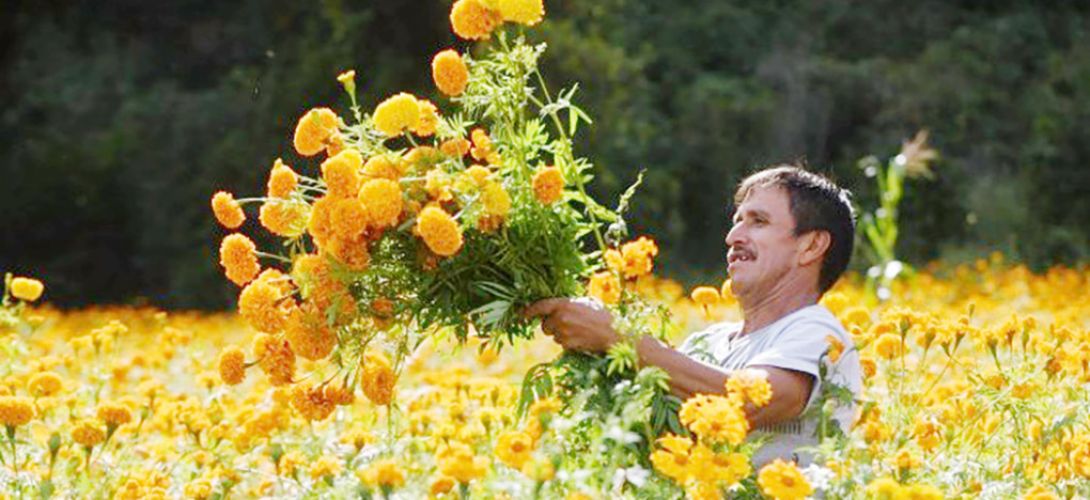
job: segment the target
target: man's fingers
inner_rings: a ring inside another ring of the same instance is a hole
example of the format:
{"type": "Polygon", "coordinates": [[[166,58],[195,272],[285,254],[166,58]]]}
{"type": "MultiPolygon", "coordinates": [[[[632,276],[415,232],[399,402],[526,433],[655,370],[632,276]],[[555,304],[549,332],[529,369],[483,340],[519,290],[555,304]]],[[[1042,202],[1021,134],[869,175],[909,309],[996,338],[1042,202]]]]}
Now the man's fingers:
{"type": "Polygon", "coordinates": [[[558,298],[548,298],[537,301],[526,308],[522,311],[522,316],[528,318],[551,315],[566,299],[558,298]]]}

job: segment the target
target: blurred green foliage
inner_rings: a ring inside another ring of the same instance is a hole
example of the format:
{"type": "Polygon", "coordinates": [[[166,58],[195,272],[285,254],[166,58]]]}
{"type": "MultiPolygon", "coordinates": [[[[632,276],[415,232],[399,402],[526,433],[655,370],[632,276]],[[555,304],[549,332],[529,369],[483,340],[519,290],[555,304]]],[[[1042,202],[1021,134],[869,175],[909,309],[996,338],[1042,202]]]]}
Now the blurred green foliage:
{"type": "MultiPolygon", "coordinates": [[[[918,129],[927,128],[943,159],[935,165],[936,180],[907,183],[897,255],[917,263],[941,257],[963,259],[998,249],[1035,267],[1088,259],[1090,249],[1090,14],[1084,2],[972,1],[731,0],[668,2],[547,0],[547,19],[531,36],[549,43],[543,70],[553,89],[581,82],[576,98],[595,120],[578,151],[600,166],[594,194],[609,204],[644,167],[648,175],[633,203],[630,222],[635,232],[652,234],[661,245],[660,271],[689,280],[710,282],[724,278],[724,241],[733,186],[759,166],[801,159],[855,191],[858,203],[873,207],[875,194],[855,161],[869,154],[888,158],[918,129]]],[[[430,83],[430,55],[444,47],[465,47],[448,30],[448,1],[305,2],[274,0],[139,2],[132,0],[106,2],[48,0],[7,2],[0,20],[0,158],[0,210],[5,216],[0,248],[0,269],[35,275],[47,282],[47,299],[64,305],[146,301],[168,307],[226,307],[235,292],[217,268],[217,247],[224,232],[212,219],[207,200],[217,188],[244,196],[262,193],[267,170],[278,155],[300,170],[317,168],[292,154],[290,138],[296,119],[311,106],[348,107],[334,78],[342,69],[357,68],[362,102],[371,104],[402,89],[442,102],[430,83]]],[[[253,212],[244,230],[258,234],[253,212]]]]}

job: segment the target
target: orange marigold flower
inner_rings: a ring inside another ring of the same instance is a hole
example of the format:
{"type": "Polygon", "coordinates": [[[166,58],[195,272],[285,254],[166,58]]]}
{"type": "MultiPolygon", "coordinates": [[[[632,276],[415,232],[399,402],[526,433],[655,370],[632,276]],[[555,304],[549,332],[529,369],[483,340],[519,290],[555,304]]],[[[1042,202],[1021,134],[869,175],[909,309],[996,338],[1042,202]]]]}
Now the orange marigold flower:
{"type": "Polygon", "coordinates": [[[295,172],[279,158],[277,158],[271,170],[267,184],[267,196],[271,198],[287,198],[295,190],[298,180],[295,172]]]}
{"type": "Polygon", "coordinates": [[[602,271],[593,275],[588,283],[587,292],[590,296],[595,297],[607,304],[616,304],[621,299],[621,284],[614,273],[606,271],[602,271]]]}
{"type": "Polygon", "coordinates": [[[460,250],[463,244],[462,232],[454,218],[437,206],[428,206],[419,213],[415,227],[416,231],[431,251],[440,256],[447,257],[454,255],[460,250]]]}
{"type": "Polygon", "coordinates": [[[245,378],[245,355],[241,349],[236,346],[227,346],[220,354],[218,361],[218,370],[222,381],[229,385],[236,385],[242,382],[245,378]]]}
{"type": "Polygon", "coordinates": [[[487,160],[493,149],[493,144],[491,139],[487,133],[481,128],[474,128],[471,133],[472,147],[470,151],[472,157],[479,161],[487,160]]]}
{"type": "Polygon", "coordinates": [[[44,286],[42,282],[35,279],[23,277],[14,277],[11,282],[11,293],[14,298],[25,301],[30,302],[38,300],[44,291],[44,286]]]}
{"type": "Polygon", "coordinates": [[[327,187],[329,196],[337,198],[346,198],[354,196],[359,189],[360,177],[359,172],[363,162],[362,157],[356,149],[347,149],[324,161],[321,166],[322,177],[327,187]]]}
{"type": "Polygon", "coordinates": [[[61,391],[63,385],[61,377],[57,373],[50,371],[35,373],[30,379],[28,383],[28,392],[35,397],[46,397],[54,395],[61,391]]]}
{"type": "Polygon", "coordinates": [[[335,237],[329,241],[326,249],[333,258],[350,270],[355,271],[361,271],[366,269],[370,264],[370,256],[367,235],[362,234],[356,237],[348,238],[335,237]]]}
{"type": "Polygon", "coordinates": [[[328,325],[324,316],[313,304],[306,304],[293,310],[286,325],[285,336],[294,352],[301,357],[311,360],[318,360],[323,359],[331,353],[337,342],[337,337],[328,325]]]}
{"type": "Polygon", "coordinates": [[[691,297],[694,302],[701,307],[704,315],[707,316],[711,307],[713,307],[719,302],[720,298],[719,292],[715,287],[705,286],[697,287],[691,292],[691,297]]]}
{"type": "Polygon", "coordinates": [[[290,299],[284,299],[280,290],[275,286],[261,280],[255,280],[245,287],[240,294],[238,301],[240,315],[247,321],[250,326],[259,331],[269,333],[275,333],[282,329],[286,320],[286,316],[290,310],[290,299]]]}
{"type": "Polygon", "coordinates": [[[540,22],[545,14],[544,9],[543,0],[496,0],[495,7],[500,13],[504,21],[514,22],[528,26],[534,25],[540,22]]]}
{"type": "Polygon", "coordinates": [[[396,181],[399,180],[403,173],[401,166],[387,155],[381,154],[370,158],[364,166],[362,177],[364,181],[375,179],[387,179],[396,181]]]}
{"type": "Polygon", "coordinates": [[[324,247],[334,235],[334,230],[331,218],[332,209],[336,202],[336,198],[327,195],[319,198],[313,203],[308,221],[307,230],[316,244],[319,248],[324,247]]]}
{"type": "Polygon", "coordinates": [[[346,198],[337,200],[333,205],[330,214],[330,219],[334,233],[338,238],[347,239],[355,238],[364,233],[368,225],[368,214],[366,208],[358,199],[354,198],[346,198]]]}
{"type": "Polygon", "coordinates": [[[450,19],[453,30],[456,35],[464,39],[473,40],[488,39],[491,33],[503,20],[500,13],[487,7],[482,0],[457,0],[451,8],[450,19]]]}
{"type": "Polygon", "coordinates": [[[438,89],[445,95],[454,97],[463,93],[466,87],[468,79],[468,68],[460,54],[452,49],[446,49],[436,54],[431,63],[433,79],[438,89]]]}
{"type": "Polygon", "coordinates": [[[338,119],[337,115],[329,108],[316,108],[310,110],[300,118],[295,130],[293,143],[296,150],[301,156],[312,156],[324,150],[333,138],[337,137],[338,119]]]}
{"type": "Polygon", "coordinates": [[[372,228],[384,228],[391,227],[397,224],[403,208],[403,198],[398,182],[387,179],[373,179],[364,183],[358,194],[358,200],[362,204],[367,222],[372,228]]]}
{"type": "Polygon", "coordinates": [[[679,411],[679,418],[681,422],[702,439],[715,443],[726,442],[737,446],[744,441],[749,430],[749,424],[744,412],[742,399],[735,397],[714,396],[705,394],[699,394],[686,400],[679,411]]]}
{"type": "Polygon", "coordinates": [[[72,429],[72,437],[73,441],[81,445],[89,448],[97,445],[105,440],[106,435],[100,423],[92,420],[83,420],[72,429]]]}
{"type": "Polygon", "coordinates": [[[470,142],[462,137],[449,139],[440,144],[440,151],[449,156],[461,158],[470,152],[470,142]]]}
{"type": "Polygon", "coordinates": [[[381,352],[372,351],[366,353],[362,361],[360,373],[360,382],[364,393],[371,402],[377,405],[389,405],[393,398],[396,376],[390,362],[381,352]]]}
{"type": "Polygon", "coordinates": [[[211,199],[211,205],[216,219],[225,227],[229,229],[235,229],[241,226],[245,220],[245,215],[239,203],[236,201],[231,193],[224,191],[217,191],[211,199]]]}
{"type": "Polygon", "coordinates": [[[293,281],[298,284],[303,298],[313,302],[315,306],[325,314],[332,305],[339,303],[341,308],[334,316],[335,324],[351,318],[355,311],[354,302],[349,295],[347,287],[333,275],[328,261],[325,257],[314,254],[306,254],[296,258],[293,264],[292,275],[293,281]]]}
{"type": "Polygon", "coordinates": [[[548,205],[557,201],[562,197],[565,180],[561,171],[558,167],[554,166],[540,167],[533,177],[532,183],[534,194],[536,199],[543,204],[548,205]]]}
{"type": "Polygon", "coordinates": [[[403,470],[396,460],[387,458],[373,461],[368,467],[358,473],[359,477],[365,484],[382,489],[390,489],[402,486],[405,481],[405,474],[403,470]]]}
{"type": "Polygon", "coordinates": [[[301,384],[297,384],[292,388],[291,395],[291,406],[297,410],[305,419],[312,421],[318,421],[323,420],[329,416],[335,408],[334,402],[328,397],[322,385],[307,387],[301,384]]]}
{"type": "Polygon", "coordinates": [[[381,102],[375,109],[372,118],[375,128],[388,137],[393,137],[401,134],[404,130],[415,128],[419,123],[421,112],[419,102],[413,95],[406,93],[399,93],[381,102]]]}
{"type": "Polygon", "coordinates": [[[132,411],[128,406],[118,403],[103,403],[97,409],[97,418],[106,423],[108,428],[115,427],[126,424],[132,421],[133,416],[132,411]]]}
{"type": "Polygon", "coordinates": [[[34,410],[32,401],[28,398],[23,396],[0,396],[0,423],[8,427],[17,427],[30,422],[34,415],[34,410]]]}
{"type": "Polygon", "coordinates": [[[300,202],[281,200],[271,200],[261,205],[259,213],[259,221],[261,225],[272,233],[283,237],[292,238],[299,236],[306,230],[308,219],[308,205],[300,202]]]}
{"type": "Polygon", "coordinates": [[[621,248],[621,252],[623,260],[623,266],[622,271],[626,278],[631,279],[646,275],[650,273],[653,267],[654,259],[658,252],[658,247],[654,241],[646,237],[642,236],[636,240],[626,243],[621,248]]]}
{"type": "Polygon", "coordinates": [[[497,438],[495,448],[496,456],[505,464],[516,469],[521,469],[524,464],[530,459],[534,448],[534,441],[530,435],[519,431],[509,430],[501,433],[497,438]]]}
{"type": "Polygon", "coordinates": [[[222,241],[220,248],[220,264],[224,267],[227,278],[241,287],[254,279],[260,271],[260,266],[257,259],[255,244],[247,237],[238,233],[234,233],[225,237],[222,241]]]}
{"type": "Polygon", "coordinates": [[[484,187],[486,183],[490,180],[491,174],[491,170],[487,167],[480,165],[473,165],[465,170],[464,175],[468,177],[478,187],[484,187]]]}
{"type": "Polygon", "coordinates": [[[438,125],[439,119],[438,110],[434,104],[427,100],[422,99],[418,101],[420,113],[418,123],[410,130],[415,134],[421,137],[428,137],[434,134],[438,125]]]}
{"type": "Polygon", "coordinates": [[[286,385],[291,383],[294,375],[295,365],[295,355],[286,339],[262,333],[256,336],[253,341],[253,348],[254,356],[258,359],[259,366],[269,379],[270,384],[274,386],[286,385]]]}
{"type": "Polygon", "coordinates": [[[429,170],[425,176],[425,189],[429,196],[436,201],[443,202],[449,201],[453,199],[453,195],[450,190],[452,182],[449,176],[440,167],[435,169],[429,170]]]}

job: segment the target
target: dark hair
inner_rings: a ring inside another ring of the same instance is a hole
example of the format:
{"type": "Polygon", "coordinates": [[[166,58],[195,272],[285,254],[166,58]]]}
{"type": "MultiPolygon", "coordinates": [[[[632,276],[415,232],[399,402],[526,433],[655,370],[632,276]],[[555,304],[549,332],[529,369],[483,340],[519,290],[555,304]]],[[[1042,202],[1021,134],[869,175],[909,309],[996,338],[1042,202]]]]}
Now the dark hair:
{"type": "Polygon", "coordinates": [[[850,199],[850,192],[838,186],[828,178],[793,165],[780,165],[751,174],[740,183],[735,195],[735,204],[739,206],[754,187],[783,187],[789,195],[790,211],[795,220],[795,237],[816,230],[828,231],[832,241],[824,256],[819,275],[819,291],[823,294],[836,282],[846,269],[852,254],[854,243],[855,215],[850,199]]]}

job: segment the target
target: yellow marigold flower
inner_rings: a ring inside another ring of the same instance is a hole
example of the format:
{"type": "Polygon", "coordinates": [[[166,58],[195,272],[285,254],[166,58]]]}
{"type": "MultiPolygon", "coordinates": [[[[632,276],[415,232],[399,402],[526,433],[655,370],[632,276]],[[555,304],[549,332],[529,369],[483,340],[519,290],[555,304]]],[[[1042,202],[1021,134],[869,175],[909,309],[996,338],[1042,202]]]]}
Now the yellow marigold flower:
{"type": "Polygon", "coordinates": [[[418,214],[415,228],[417,233],[432,252],[440,256],[447,257],[454,255],[460,250],[463,244],[463,238],[461,229],[453,217],[437,206],[428,206],[418,214]]]}
{"type": "Polygon", "coordinates": [[[468,68],[460,54],[451,48],[438,52],[434,57],[431,64],[432,76],[437,88],[445,95],[454,97],[464,93],[468,80],[468,68]]]}
{"type": "Polygon", "coordinates": [[[72,429],[72,439],[77,443],[86,447],[92,447],[104,441],[106,436],[105,432],[100,423],[92,420],[82,420],[72,429]]]}
{"type": "Polygon", "coordinates": [[[221,380],[228,385],[236,385],[241,383],[245,377],[245,355],[242,350],[235,346],[227,346],[220,354],[218,362],[218,368],[221,380]]]}
{"type": "Polygon", "coordinates": [[[255,280],[245,287],[240,294],[238,301],[240,315],[246,320],[249,325],[260,332],[275,333],[283,329],[287,315],[290,311],[290,299],[286,301],[278,287],[261,280],[255,280]]]}
{"type": "Polygon", "coordinates": [[[213,485],[208,479],[202,478],[197,478],[186,483],[183,489],[183,494],[188,498],[199,500],[203,500],[211,497],[213,490],[213,485]]]}
{"type": "Polygon", "coordinates": [[[325,419],[332,413],[335,408],[335,403],[329,396],[321,384],[309,387],[302,384],[298,384],[292,387],[291,396],[291,406],[296,409],[303,418],[310,421],[320,421],[325,419]]]}
{"type": "Polygon", "coordinates": [[[890,477],[882,477],[872,481],[866,486],[865,490],[867,497],[877,500],[898,500],[904,497],[902,486],[894,479],[890,477]]]}
{"type": "Polygon", "coordinates": [[[381,353],[372,351],[365,354],[360,371],[360,382],[365,396],[376,405],[389,405],[393,398],[396,378],[389,360],[381,353]]]}
{"type": "Polygon", "coordinates": [[[733,293],[732,286],[732,281],[729,279],[725,279],[720,288],[720,296],[723,301],[732,301],[736,300],[733,293]]]}
{"type": "Polygon", "coordinates": [[[286,327],[285,336],[294,352],[301,357],[312,360],[318,360],[323,359],[331,353],[337,342],[337,337],[328,325],[324,316],[313,304],[306,304],[294,309],[290,315],[286,327]]]}
{"type": "Polygon", "coordinates": [[[894,359],[901,356],[904,350],[903,342],[900,335],[893,333],[884,333],[875,340],[874,345],[875,353],[881,357],[887,359],[894,359]]]}
{"type": "Polygon", "coordinates": [[[473,480],[484,476],[488,469],[488,463],[486,459],[475,455],[468,445],[458,441],[449,441],[438,449],[436,455],[436,461],[441,474],[452,478],[462,484],[467,484],[473,480]]]}
{"type": "Polygon", "coordinates": [[[366,181],[358,192],[358,199],[364,208],[366,220],[370,227],[379,228],[386,228],[395,226],[398,222],[403,208],[403,201],[402,194],[398,181],[380,178],[366,181]]]}
{"type": "Polygon", "coordinates": [[[271,198],[288,198],[295,189],[298,181],[296,173],[278,157],[271,170],[267,184],[267,196],[271,198]]]}
{"type": "Polygon", "coordinates": [[[636,240],[626,243],[620,249],[623,259],[623,272],[626,278],[631,279],[649,274],[653,268],[654,258],[658,253],[658,248],[656,242],[646,237],[642,236],[636,240]]]}
{"type": "Polygon", "coordinates": [[[843,312],[843,321],[845,326],[849,328],[854,325],[864,328],[868,327],[871,322],[871,315],[869,310],[863,307],[853,307],[843,312]]]}
{"type": "Polygon", "coordinates": [[[689,461],[689,451],[693,444],[690,439],[674,435],[669,435],[656,441],[662,448],[654,451],[650,457],[654,469],[678,483],[683,484],[688,480],[692,472],[689,461]]]}
{"type": "Polygon", "coordinates": [[[338,476],[343,469],[343,463],[341,459],[333,456],[324,455],[318,458],[310,467],[309,472],[311,478],[316,480],[328,477],[338,476]]]}
{"type": "Polygon", "coordinates": [[[428,137],[434,134],[438,125],[439,119],[438,110],[434,104],[429,101],[424,99],[418,100],[419,110],[419,120],[415,126],[411,127],[411,131],[415,134],[421,137],[428,137]]]}
{"type": "Polygon", "coordinates": [[[456,35],[464,39],[473,40],[488,39],[491,33],[503,20],[500,13],[487,7],[482,0],[457,0],[451,8],[450,19],[453,30],[456,35]]]}
{"type": "Polygon", "coordinates": [[[504,463],[512,468],[519,469],[530,459],[534,445],[534,441],[531,436],[523,432],[509,430],[501,433],[497,438],[496,444],[494,449],[497,457],[504,463]]]}
{"type": "Polygon", "coordinates": [[[587,294],[596,298],[607,304],[615,304],[620,301],[621,295],[621,283],[614,273],[606,271],[602,271],[594,274],[591,278],[587,286],[587,294]]]}
{"type": "Polygon", "coordinates": [[[293,238],[302,234],[306,229],[308,218],[308,205],[300,202],[279,200],[271,200],[261,205],[259,213],[259,223],[273,234],[289,238],[293,238]]]}
{"type": "Polygon", "coordinates": [[[453,195],[450,190],[452,182],[449,176],[441,168],[435,168],[427,172],[425,176],[425,189],[430,197],[434,200],[440,202],[445,202],[453,199],[453,195]]]}
{"type": "MultiPolygon", "coordinates": [[[[719,292],[715,287],[705,286],[701,286],[693,289],[690,296],[694,303],[701,307],[703,314],[707,317],[711,308],[718,304],[720,299],[719,292]]],[[[622,255],[622,263],[623,261],[623,253],[622,255]]]]}
{"type": "Polygon", "coordinates": [[[732,393],[743,397],[755,406],[762,407],[766,405],[770,402],[772,395],[772,390],[767,378],[767,372],[762,370],[750,369],[743,369],[733,371],[725,384],[725,389],[729,395],[732,393]]]}
{"type": "Polygon", "coordinates": [[[107,427],[115,427],[126,424],[132,421],[133,416],[132,411],[128,406],[118,403],[103,403],[97,409],[97,418],[106,423],[107,427]]]}
{"type": "Polygon", "coordinates": [[[63,386],[62,379],[57,373],[50,371],[35,373],[30,379],[28,383],[28,392],[35,397],[45,397],[52,396],[60,392],[63,386]]]}
{"type": "Polygon", "coordinates": [[[496,8],[500,13],[504,21],[513,22],[529,26],[533,26],[541,21],[544,15],[544,7],[543,0],[496,0],[495,4],[496,8]]]}
{"type": "Polygon", "coordinates": [[[389,137],[400,135],[404,130],[415,128],[419,123],[421,111],[418,100],[409,93],[399,93],[388,98],[377,106],[372,116],[373,123],[377,130],[389,137]]]}
{"type": "Polygon", "coordinates": [[[486,182],[482,188],[481,199],[484,210],[487,215],[499,217],[506,217],[510,211],[511,207],[511,199],[508,193],[499,182],[486,182]]]}
{"type": "Polygon", "coordinates": [[[1021,498],[1023,500],[1059,500],[1061,497],[1056,494],[1053,490],[1046,486],[1041,484],[1037,484],[1025,492],[1021,498]]]}
{"type": "Polygon", "coordinates": [[[224,191],[217,191],[212,198],[211,204],[214,214],[218,222],[228,229],[235,229],[241,226],[245,220],[245,215],[239,203],[236,201],[231,193],[224,191]]]}
{"type": "Polygon", "coordinates": [[[234,233],[225,237],[222,241],[220,248],[220,264],[224,267],[227,278],[241,287],[253,280],[261,270],[256,255],[256,245],[247,237],[238,233],[234,233]]]}
{"type": "Polygon", "coordinates": [[[492,173],[489,168],[481,165],[473,165],[465,170],[464,174],[466,178],[468,178],[471,183],[479,188],[483,188],[490,180],[492,173]]]}
{"type": "Polygon", "coordinates": [[[285,339],[263,333],[257,335],[253,341],[253,354],[259,361],[259,366],[267,376],[271,385],[276,386],[291,384],[294,375],[295,365],[295,355],[285,339]]]}
{"type": "Polygon", "coordinates": [[[34,415],[33,403],[29,398],[22,396],[8,396],[0,396],[0,423],[8,427],[17,427],[30,422],[34,415]]]}
{"type": "Polygon", "coordinates": [[[307,230],[316,244],[320,248],[326,246],[329,241],[334,235],[334,231],[331,214],[334,205],[337,199],[327,195],[319,198],[313,203],[308,221],[307,230]]]}
{"type": "Polygon", "coordinates": [[[870,378],[876,375],[877,369],[877,365],[875,361],[872,357],[868,356],[860,356],[860,363],[861,369],[865,378],[870,378]]]}
{"type": "Polygon", "coordinates": [[[470,141],[460,137],[447,140],[440,144],[439,148],[442,153],[448,156],[459,158],[463,157],[470,152],[470,141]]]}
{"type": "Polygon", "coordinates": [[[14,298],[25,301],[30,302],[38,300],[44,291],[44,286],[42,282],[35,279],[23,277],[14,277],[11,282],[11,293],[14,298]]]}
{"type": "Polygon", "coordinates": [[[844,350],[844,345],[837,336],[830,334],[826,336],[826,340],[829,345],[828,356],[829,361],[833,363],[837,363],[844,350]]]}
{"type": "Polygon", "coordinates": [[[399,163],[393,160],[388,156],[384,154],[380,154],[372,157],[365,164],[363,170],[363,181],[374,179],[387,179],[395,181],[399,180],[404,173],[399,163]]]}
{"type": "Polygon", "coordinates": [[[329,196],[336,198],[347,198],[355,196],[359,189],[360,179],[359,171],[363,163],[362,157],[359,152],[354,149],[347,149],[324,161],[321,166],[322,177],[327,187],[329,196]]]}
{"type": "Polygon", "coordinates": [[[368,226],[368,217],[367,210],[361,200],[353,197],[335,200],[330,211],[330,220],[335,237],[345,239],[356,238],[365,232],[368,226]]]}
{"type": "Polygon", "coordinates": [[[559,167],[553,166],[546,166],[538,169],[532,179],[532,185],[535,197],[542,204],[549,205],[561,199],[563,192],[565,181],[563,174],[559,167]]]}
{"type": "Polygon", "coordinates": [[[487,160],[489,156],[493,151],[493,146],[492,141],[488,134],[481,128],[474,128],[471,132],[472,147],[470,151],[472,157],[479,161],[487,160]]]}
{"type": "Polygon", "coordinates": [[[684,402],[679,412],[679,420],[700,437],[714,443],[726,442],[735,445],[742,444],[749,430],[749,424],[744,411],[741,400],[727,397],[699,394],[690,398],[684,402]]]}
{"type": "Polygon", "coordinates": [[[813,488],[794,464],[777,458],[771,463],[763,466],[758,474],[758,484],[763,494],[776,500],[793,500],[806,498],[813,492],[813,488]]]}
{"type": "Polygon", "coordinates": [[[395,459],[388,458],[375,460],[365,469],[358,474],[362,482],[373,487],[377,487],[384,490],[388,490],[402,486],[405,482],[405,472],[395,459]]]}
{"type": "Polygon", "coordinates": [[[312,156],[324,150],[334,137],[336,137],[339,118],[330,108],[316,108],[310,110],[300,118],[295,130],[293,143],[296,150],[301,156],[312,156]]]}

